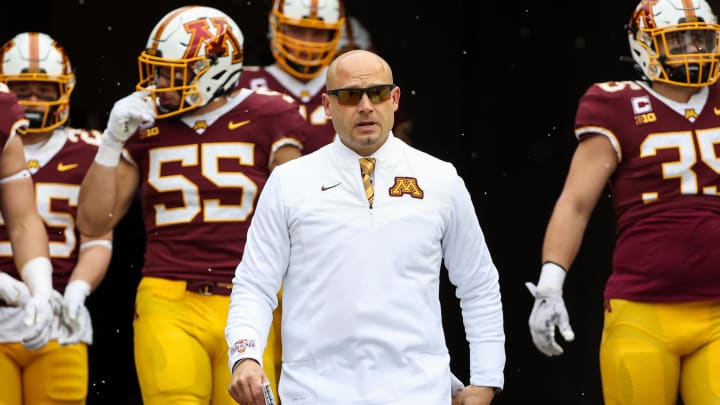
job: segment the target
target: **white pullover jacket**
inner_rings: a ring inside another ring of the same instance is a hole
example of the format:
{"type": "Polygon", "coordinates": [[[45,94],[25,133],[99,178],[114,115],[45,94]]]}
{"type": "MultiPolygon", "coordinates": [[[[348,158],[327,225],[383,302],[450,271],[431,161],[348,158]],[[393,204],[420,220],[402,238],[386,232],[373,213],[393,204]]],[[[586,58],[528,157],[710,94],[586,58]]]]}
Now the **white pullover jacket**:
{"type": "Polygon", "coordinates": [[[450,361],[442,324],[439,291],[441,264],[448,268],[449,280],[457,287],[470,353],[471,385],[502,387],[505,361],[503,319],[497,271],[493,263],[467,189],[453,166],[405,144],[392,135],[372,157],[377,158],[374,176],[374,205],[370,209],[363,186],[357,154],[337,140],[311,154],[275,167],[261,194],[247,239],[244,255],[236,270],[226,333],[230,349],[229,366],[246,357],[260,362],[280,289],[282,285],[282,372],[278,389],[282,405],[309,404],[336,405],[345,404],[450,405],[450,361]]]}

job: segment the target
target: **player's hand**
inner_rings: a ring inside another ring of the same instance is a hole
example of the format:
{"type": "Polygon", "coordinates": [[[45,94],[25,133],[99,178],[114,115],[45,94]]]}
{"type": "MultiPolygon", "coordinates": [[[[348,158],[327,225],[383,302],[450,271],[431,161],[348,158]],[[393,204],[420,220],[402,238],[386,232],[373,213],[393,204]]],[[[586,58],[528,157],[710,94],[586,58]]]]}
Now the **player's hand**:
{"type": "Polygon", "coordinates": [[[490,404],[495,395],[495,389],[491,387],[485,387],[469,385],[467,386],[461,391],[452,397],[452,405],[486,405],[490,404]]]}
{"type": "Polygon", "coordinates": [[[59,338],[58,341],[61,345],[74,344],[79,342],[91,326],[91,321],[85,303],[86,298],[90,293],[91,287],[85,280],[74,280],[67,285],[62,301],[62,320],[64,324],[68,329],[68,334],[59,338]]]}
{"type": "Polygon", "coordinates": [[[535,299],[529,319],[529,326],[533,341],[536,347],[544,354],[548,356],[557,356],[563,354],[563,348],[555,341],[555,329],[558,328],[565,341],[570,341],[574,340],[574,333],[570,325],[567,310],[562,295],[562,289],[541,289],[536,287],[535,284],[528,282],[526,286],[531,294],[535,299]]]}
{"type": "Polygon", "coordinates": [[[23,346],[30,350],[36,350],[45,346],[49,341],[53,329],[52,324],[55,318],[59,316],[62,304],[62,297],[59,292],[52,290],[50,294],[37,294],[25,303],[24,308],[25,313],[24,322],[28,326],[26,335],[22,339],[23,346]]]}
{"type": "Polygon", "coordinates": [[[233,371],[231,378],[231,382],[228,390],[233,399],[239,403],[245,405],[265,405],[266,403],[263,391],[262,383],[268,380],[261,366],[255,360],[249,359],[245,359],[238,364],[233,371]]]}
{"type": "Polygon", "coordinates": [[[137,91],[115,102],[109,116],[107,127],[105,133],[119,143],[124,144],[127,139],[135,133],[140,126],[149,126],[155,119],[156,115],[152,99],[147,91],[137,91]]]}
{"type": "Polygon", "coordinates": [[[22,306],[31,299],[30,293],[25,283],[3,272],[0,272],[0,299],[10,306],[22,306]]]}

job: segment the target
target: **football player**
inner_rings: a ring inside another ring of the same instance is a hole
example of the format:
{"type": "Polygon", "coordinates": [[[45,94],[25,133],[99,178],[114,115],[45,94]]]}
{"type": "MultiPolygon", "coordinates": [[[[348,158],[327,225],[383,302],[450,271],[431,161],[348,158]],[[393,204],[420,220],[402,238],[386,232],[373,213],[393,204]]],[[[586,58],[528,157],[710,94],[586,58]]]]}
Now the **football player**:
{"type": "MultiPolygon", "coordinates": [[[[104,277],[111,258],[112,232],[97,238],[89,238],[80,234],[75,225],[80,184],[96,153],[100,135],[98,131],[72,128],[68,126],[70,99],[76,80],[67,53],[51,36],[38,32],[25,32],[17,35],[5,44],[0,53],[1,66],[0,79],[17,97],[29,122],[26,132],[21,136],[27,169],[32,176],[37,209],[44,221],[48,239],[53,270],[52,283],[55,290],[64,293],[61,306],[56,309],[62,314],[47,330],[51,341],[39,350],[40,346],[8,344],[6,354],[16,360],[7,370],[16,384],[9,384],[0,394],[0,402],[12,404],[31,403],[53,403],[84,404],[87,398],[88,370],[87,345],[92,343],[92,326],[89,312],[85,305],[85,299],[104,277]]],[[[19,275],[13,264],[14,247],[9,243],[6,226],[0,226],[0,268],[9,269],[12,275],[19,275]]],[[[15,322],[14,336],[8,335],[9,342],[21,342],[22,324],[15,322]]]]}
{"type": "Polygon", "coordinates": [[[609,183],[616,217],[617,238],[613,256],[613,268],[604,290],[605,304],[604,325],[600,347],[600,366],[605,404],[675,404],[679,393],[686,405],[720,403],[720,280],[717,276],[720,259],[720,128],[719,45],[720,25],[706,0],[643,0],[638,4],[626,28],[632,57],[643,80],[594,83],[580,99],[575,120],[575,134],[579,141],[564,186],[548,224],[542,252],[543,263],[538,284],[527,283],[535,301],[528,323],[536,347],[549,357],[564,353],[555,339],[555,327],[567,342],[574,338],[561,292],[565,277],[578,252],[586,226],[600,195],[609,183]]]}
{"type": "Polygon", "coordinates": [[[307,154],[331,142],[335,135],[330,118],[325,115],[321,100],[321,96],[325,88],[325,76],[327,68],[337,52],[345,19],[342,0],[320,0],[316,2],[310,2],[299,0],[274,0],[269,16],[270,36],[270,46],[275,63],[268,66],[246,66],[240,81],[240,86],[251,89],[260,88],[268,88],[292,96],[298,103],[301,113],[307,122],[307,139],[303,146],[302,153],[307,154]]]}
{"type": "MultiPolygon", "coordinates": [[[[243,35],[236,23],[222,11],[210,7],[187,6],[170,11],[154,27],[143,50],[138,57],[140,76],[135,92],[114,104],[95,159],[81,187],[78,223],[81,229],[91,235],[105,234],[126,214],[139,186],[143,219],[146,232],[146,248],[142,277],[137,290],[134,326],[134,348],[136,369],[144,405],[179,403],[233,404],[229,393],[228,348],[224,338],[232,279],[238,260],[242,256],[246,234],[258,196],[274,166],[301,155],[300,148],[304,141],[304,121],[293,98],[266,89],[250,90],[237,88],[243,65],[243,35]]],[[[279,336],[273,335],[264,359],[265,370],[275,393],[279,371],[274,368],[280,360],[279,336]]]]}

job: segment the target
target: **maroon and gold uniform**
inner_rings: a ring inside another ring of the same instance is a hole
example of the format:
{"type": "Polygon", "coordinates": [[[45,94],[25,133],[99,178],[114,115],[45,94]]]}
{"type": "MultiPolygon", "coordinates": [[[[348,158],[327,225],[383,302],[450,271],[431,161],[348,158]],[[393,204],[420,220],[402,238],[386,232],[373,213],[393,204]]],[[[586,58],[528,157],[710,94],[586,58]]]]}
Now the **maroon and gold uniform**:
{"type": "MultiPolygon", "coordinates": [[[[53,267],[53,285],[56,290],[63,292],[78,259],[80,244],[80,237],[75,225],[80,185],[96,154],[100,132],[66,127],[60,127],[54,131],[47,141],[36,145],[25,145],[24,149],[28,169],[32,175],[38,210],[45,223],[50,247],[50,255],[53,267]]],[[[51,323],[50,343],[39,350],[29,350],[20,343],[27,332],[27,327],[22,320],[24,312],[22,307],[1,307],[0,315],[0,378],[15,389],[0,389],[0,403],[7,404],[38,403],[84,404],[87,396],[88,363],[87,344],[92,343],[92,328],[88,328],[79,339],[85,344],[59,345],[57,339],[67,332],[59,317],[51,323]]],[[[0,222],[0,269],[20,278],[14,262],[8,233],[4,223],[0,222]]]]}
{"type": "MultiPolygon", "coordinates": [[[[65,127],[55,131],[48,141],[37,147],[30,145],[25,145],[25,155],[28,169],[32,175],[38,209],[45,222],[50,246],[50,254],[53,266],[53,285],[56,290],[63,292],[77,260],[80,242],[74,219],[77,213],[77,204],[80,185],[96,153],[100,135],[98,131],[65,127]]],[[[14,264],[7,229],[3,224],[0,228],[0,268],[20,278],[14,264]]]]}
{"type": "Polygon", "coordinates": [[[720,300],[720,280],[717,276],[717,264],[720,258],[720,220],[720,88],[714,86],[703,89],[686,104],[674,103],[658,95],[641,82],[602,82],[591,87],[581,99],[576,119],[576,133],[580,139],[587,133],[600,133],[610,140],[618,155],[618,167],[610,180],[613,203],[616,212],[618,236],[613,261],[613,270],[606,288],[605,297],[654,302],[720,300]]]}
{"type": "Polygon", "coordinates": [[[246,66],[240,79],[240,87],[252,89],[261,89],[265,88],[289,95],[297,101],[301,113],[307,124],[307,137],[302,150],[303,154],[308,154],[331,142],[335,136],[335,132],[331,119],[326,116],[322,103],[322,97],[325,87],[325,67],[323,73],[306,82],[300,81],[282,69],[276,64],[264,67],[246,66]]]}
{"type": "Polygon", "coordinates": [[[236,95],[227,111],[188,118],[158,120],[152,128],[139,132],[127,141],[126,148],[141,174],[142,210],[147,239],[147,247],[143,275],[178,280],[212,282],[230,282],[243,251],[246,234],[258,195],[267,180],[272,153],[282,145],[302,143],[302,119],[298,114],[296,105],[277,94],[271,95],[244,90],[240,95],[236,95]],[[203,240],[202,246],[198,246],[197,240],[203,240]]]}
{"type": "MultiPolygon", "coordinates": [[[[134,326],[136,367],[145,403],[165,403],[211,397],[213,404],[231,404],[232,400],[227,391],[230,379],[227,369],[227,347],[224,337],[231,281],[244,249],[246,235],[258,196],[266,182],[275,150],[285,145],[300,146],[304,140],[304,122],[293,100],[278,93],[243,89],[229,96],[225,106],[211,112],[157,120],[153,127],[138,132],[126,142],[127,159],[139,169],[142,198],[142,212],[146,233],[146,247],[143,277],[138,288],[134,326]],[[144,361],[150,357],[159,361],[144,361]]],[[[264,360],[265,370],[274,390],[277,385],[281,350],[279,335],[280,310],[278,306],[275,331],[270,336],[264,360]]]]}
{"type": "Polygon", "coordinates": [[[600,352],[600,360],[604,397],[607,404],[643,403],[674,404],[679,390],[686,404],[716,403],[720,389],[719,359],[720,353],[720,279],[716,276],[720,255],[720,147],[720,89],[717,84],[702,88],[685,103],[678,103],[661,96],[643,82],[624,81],[594,84],[581,99],[576,118],[575,132],[581,143],[586,135],[599,134],[608,139],[617,153],[618,165],[609,182],[617,221],[617,238],[613,259],[613,268],[605,289],[606,309],[600,352]]]}

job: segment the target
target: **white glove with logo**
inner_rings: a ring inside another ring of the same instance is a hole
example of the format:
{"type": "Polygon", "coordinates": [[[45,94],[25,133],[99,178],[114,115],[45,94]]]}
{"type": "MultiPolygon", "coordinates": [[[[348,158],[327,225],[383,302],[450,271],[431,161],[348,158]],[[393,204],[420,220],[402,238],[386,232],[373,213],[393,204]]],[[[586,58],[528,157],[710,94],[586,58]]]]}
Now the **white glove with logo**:
{"type": "Polygon", "coordinates": [[[154,122],[156,115],[152,98],[147,91],[137,91],[115,102],[109,116],[107,126],[103,134],[99,148],[95,158],[95,161],[102,165],[113,167],[118,165],[124,143],[137,131],[140,126],[147,127],[154,122]]]}
{"type": "Polygon", "coordinates": [[[25,284],[25,283],[3,272],[0,272],[0,300],[4,301],[7,305],[14,306],[23,306],[31,297],[29,290],[25,284]]]}
{"type": "Polygon", "coordinates": [[[562,295],[562,288],[566,274],[565,270],[560,266],[551,262],[545,262],[542,267],[540,278],[537,286],[527,281],[526,286],[535,300],[529,319],[530,332],[535,346],[544,354],[548,356],[555,356],[563,354],[563,348],[555,341],[555,328],[558,328],[565,341],[574,341],[574,333],[570,325],[567,310],[562,295]]]}
{"type": "Polygon", "coordinates": [[[58,342],[62,345],[73,344],[78,343],[91,325],[87,316],[87,311],[85,307],[85,301],[91,290],[90,284],[83,280],[74,280],[67,285],[62,301],[62,318],[64,325],[68,328],[69,332],[67,336],[59,337],[58,342]]]}

